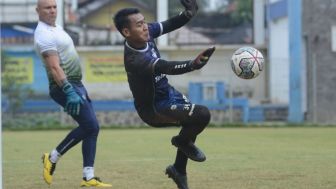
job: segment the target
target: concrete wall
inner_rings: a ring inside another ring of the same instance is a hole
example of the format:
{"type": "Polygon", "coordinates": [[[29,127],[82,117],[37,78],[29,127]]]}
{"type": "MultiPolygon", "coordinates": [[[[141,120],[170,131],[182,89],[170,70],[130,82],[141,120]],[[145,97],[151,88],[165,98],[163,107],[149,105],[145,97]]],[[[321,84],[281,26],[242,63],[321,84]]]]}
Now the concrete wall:
{"type": "Polygon", "coordinates": [[[287,1],[281,0],[270,0],[267,9],[267,14],[269,39],[268,44],[269,50],[268,52],[270,65],[269,68],[269,91],[270,99],[272,103],[283,104],[288,104],[289,100],[289,37],[289,33],[287,11],[287,1]]]}
{"type": "MultiPolygon", "coordinates": [[[[26,126],[32,127],[33,126],[41,127],[54,124],[56,125],[58,124],[62,126],[73,126],[77,124],[71,117],[62,111],[57,112],[30,113],[21,113],[16,115],[16,120],[11,119],[9,115],[3,112],[3,125],[6,129],[10,127],[14,129],[17,128],[23,128],[26,126]],[[19,120],[25,120],[24,124],[12,124],[19,120]],[[34,124],[35,121],[39,124],[34,124]],[[35,119],[31,118],[35,117],[35,119]]],[[[149,127],[145,122],[143,122],[135,111],[96,111],[96,115],[99,123],[102,127],[108,127],[112,126],[123,127],[140,127],[144,126],[149,127]]],[[[215,125],[221,125],[232,122],[237,123],[242,123],[242,111],[236,109],[231,112],[229,111],[215,110],[211,110],[211,117],[210,124],[215,125]]]]}
{"type": "Polygon", "coordinates": [[[288,104],[289,100],[289,53],[288,49],[289,45],[288,32],[288,18],[282,18],[277,20],[272,21],[269,25],[269,33],[270,31],[269,40],[269,61],[271,62],[270,67],[270,78],[269,82],[270,92],[270,98],[273,103],[288,104]]]}
{"type": "Polygon", "coordinates": [[[331,27],[336,25],[336,0],[303,0],[303,36],[306,41],[306,47],[307,82],[307,92],[308,110],[307,115],[308,121],[323,123],[327,124],[330,123],[336,123],[336,97],[335,93],[336,85],[336,66],[335,61],[336,57],[336,53],[331,51],[331,27]]]}

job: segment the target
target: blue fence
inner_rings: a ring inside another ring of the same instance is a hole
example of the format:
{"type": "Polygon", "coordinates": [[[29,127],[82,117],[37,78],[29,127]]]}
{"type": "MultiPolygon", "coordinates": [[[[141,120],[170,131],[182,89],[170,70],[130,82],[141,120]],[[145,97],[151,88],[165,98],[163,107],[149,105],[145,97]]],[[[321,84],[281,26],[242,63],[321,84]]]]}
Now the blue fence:
{"type": "MultiPolygon", "coordinates": [[[[135,111],[134,104],[133,106],[133,101],[121,100],[97,100],[92,102],[95,110],[98,111],[135,111]]],[[[26,100],[23,105],[20,109],[19,112],[50,112],[61,111],[62,109],[61,107],[52,100],[26,100]]],[[[4,112],[7,111],[8,107],[8,103],[7,103],[3,101],[2,104],[2,109],[4,112]]]]}
{"type": "MultiPolygon", "coordinates": [[[[231,109],[241,111],[241,121],[245,123],[252,122],[277,121],[286,121],[288,113],[288,106],[280,105],[262,105],[251,107],[249,106],[249,102],[247,98],[227,98],[225,95],[225,86],[223,82],[218,82],[214,83],[190,83],[189,88],[189,97],[192,102],[197,104],[201,104],[207,106],[211,110],[220,110],[227,111],[231,109]],[[207,93],[203,86],[212,86],[211,93],[212,98],[207,98],[205,93],[207,93]]],[[[94,100],[93,105],[96,111],[135,111],[133,100],[94,100]]],[[[46,99],[44,100],[27,100],[23,105],[20,110],[20,112],[49,112],[62,111],[61,107],[51,100],[46,99]]],[[[8,109],[8,104],[7,100],[3,99],[2,102],[2,110],[5,111],[8,109]]]]}

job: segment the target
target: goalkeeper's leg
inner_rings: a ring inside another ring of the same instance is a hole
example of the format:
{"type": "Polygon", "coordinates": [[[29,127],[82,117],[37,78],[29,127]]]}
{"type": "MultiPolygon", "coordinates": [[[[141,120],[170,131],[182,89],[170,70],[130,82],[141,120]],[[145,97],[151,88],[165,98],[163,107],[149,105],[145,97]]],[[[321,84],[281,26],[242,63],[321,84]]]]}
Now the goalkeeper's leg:
{"type": "Polygon", "coordinates": [[[171,178],[172,178],[179,188],[187,189],[188,187],[186,172],[186,168],[188,159],[189,158],[195,161],[205,161],[206,158],[203,152],[194,144],[196,139],[197,135],[201,133],[208,124],[210,120],[210,113],[207,107],[199,105],[189,104],[184,104],[180,105],[175,105],[177,109],[171,110],[166,110],[170,112],[164,115],[169,115],[179,119],[181,123],[182,127],[180,133],[172,138],[172,144],[178,148],[177,151],[175,162],[173,165],[169,165],[166,169],[166,174],[171,178]]]}
{"type": "Polygon", "coordinates": [[[207,107],[199,105],[195,105],[193,109],[193,114],[188,114],[188,118],[181,122],[182,126],[180,133],[172,138],[172,144],[176,146],[180,145],[183,147],[178,148],[176,157],[175,164],[174,164],[178,171],[184,173],[186,172],[187,158],[188,156],[191,160],[202,162],[200,161],[205,161],[206,158],[204,154],[195,144],[196,139],[199,134],[203,131],[208,124],[210,120],[210,113],[207,107]],[[187,154],[193,154],[192,156],[187,154]],[[190,153],[186,153],[186,151],[189,152],[190,153]]]}

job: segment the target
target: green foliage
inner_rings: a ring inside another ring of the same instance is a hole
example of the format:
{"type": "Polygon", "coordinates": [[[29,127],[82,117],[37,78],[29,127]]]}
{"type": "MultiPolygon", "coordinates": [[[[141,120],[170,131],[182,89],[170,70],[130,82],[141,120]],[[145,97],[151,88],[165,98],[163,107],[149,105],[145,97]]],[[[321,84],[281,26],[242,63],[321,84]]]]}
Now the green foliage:
{"type": "MultiPolygon", "coordinates": [[[[187,24],[192,27],[207,28],[213,28],[217,29],[228,28],[232,28],[245,23],[251,23],[253,20],[253,0],[229,0],[227,5],[219,6],[216,11],[210,12],[205,12],[201,9],[206,7],[207,1],[197,1],[201,4],[200,9],[195,18],[191,20],[191,22],[187,24]]],[[[181,11],[183,11],[183,6],[180,5],[179,1],[169,1],[169,15],[172,16],[177,14],[181,11]]]]}
{"type": "MultiPolygon", "coordinates": [[[[176,15],[183,11],[184,11],[184,7],[183,6],[180,2],[179,0],[170,0],[168,3],[169,12],[168,13],[169,17],[176,15]]],[[[198,2],[199,12],[203,12],[202,11],[208,2],[206,1],[208,0],[198,0],[197,2],[197,4],[198,2]]]]}
{"type": "Polygon", "coordinates": [[[236,24],[239,24],[247,22],[251,22],[253,19],[253,0],[237,0],[237,9],[236,11],[232,13],[231,17],[236,24]]]}

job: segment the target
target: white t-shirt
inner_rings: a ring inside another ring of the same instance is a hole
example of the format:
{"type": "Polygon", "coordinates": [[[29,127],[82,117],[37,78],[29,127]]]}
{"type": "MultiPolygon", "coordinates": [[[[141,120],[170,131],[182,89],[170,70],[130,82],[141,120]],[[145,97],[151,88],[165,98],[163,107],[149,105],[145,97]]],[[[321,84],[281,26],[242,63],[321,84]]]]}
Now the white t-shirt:
{"type": "MultiPolygon", "coordinates": [[[[82,75],[80,63],[80,59],[70,36],[64,31],[62,27],[58,25],[54,26],[51,26],[43,22],[39,21],[34,34],[34,43],[36,51],[43,61],[42,54],[47,51],[57,51],[60,61],[60,65],[69,81],[79,81],[82,79],[82,75]]],[[[57,85],[48,69],[47,72],[50,86],[57,85]]]]}

